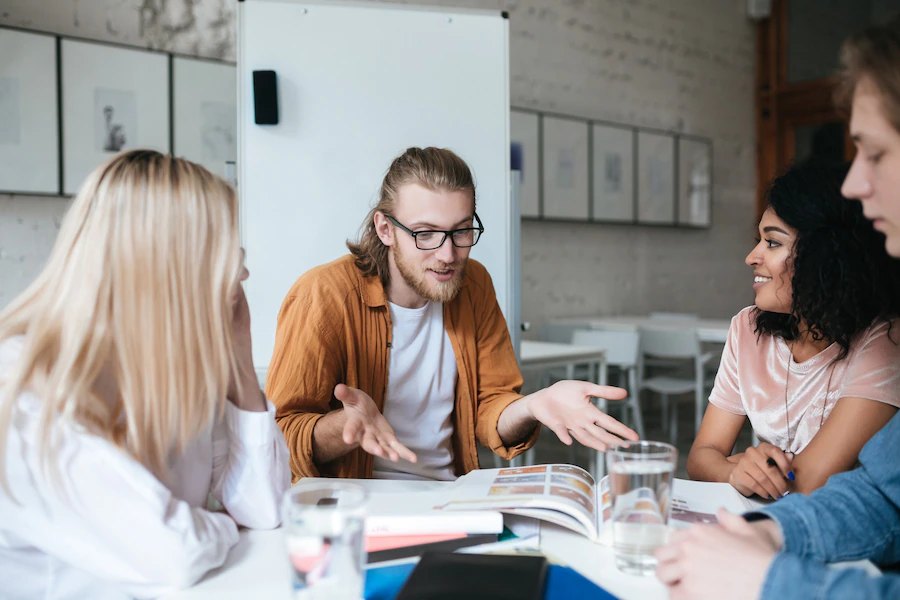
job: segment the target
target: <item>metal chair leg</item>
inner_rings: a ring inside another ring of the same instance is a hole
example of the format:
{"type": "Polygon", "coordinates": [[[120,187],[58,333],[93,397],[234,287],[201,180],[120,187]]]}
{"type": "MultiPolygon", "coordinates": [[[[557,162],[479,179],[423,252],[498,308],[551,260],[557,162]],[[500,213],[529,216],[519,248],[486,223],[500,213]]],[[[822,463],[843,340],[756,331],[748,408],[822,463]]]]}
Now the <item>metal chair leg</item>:
{"type": "Polygon", "coordinates": [[[668,396],[665,394],[660,394],[661,427],[665,430],[668,426],[670,417],[670,409],[668,396]]]}
{"type": "Polygon", "coordinates": [[[628,373],[629,381],[629,396],[627,401],[633,415],[632,416],[635,426],[636,431],[641,439],[645,439],[645,432],[643,418],[641,411],[639,393],[636,382],[636,375],[633,369],[628,373]]]}
{"type": "Polygon", "coordinates": [[[670,435],[670,442],[672,445],[676,445],[678,437],[678,403],[677,401],[672,404],[670,411],[670,419],[669,423],[670,435]]]}

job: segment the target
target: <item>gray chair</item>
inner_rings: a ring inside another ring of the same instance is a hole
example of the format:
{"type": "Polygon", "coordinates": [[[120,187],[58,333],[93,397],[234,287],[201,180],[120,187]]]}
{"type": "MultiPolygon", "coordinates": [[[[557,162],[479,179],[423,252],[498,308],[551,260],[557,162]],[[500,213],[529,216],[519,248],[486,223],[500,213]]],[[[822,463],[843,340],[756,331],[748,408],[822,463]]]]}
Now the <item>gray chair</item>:
{"type": "MultiPolygon", "coordinates": [[[[583,322],[546,322],[539,329],[539,339],[543,341],[558,343],[571,344],[575,331],[590,328],[586,318],[583,322]]],[[[568,378],[565,369],[550,369],[544,373],[538,385],[538,389],[548,387],[552,382],[568,378]]],[[[573,375],[573,379],[590,380],[588,369],[582,366],[577,366],[573,375]]]]}
{"type": "Polygon", "coordinates": [[[573,333],[571,344],[601,348],[605,350],[607,368],[612,367],[617,368],[619,380],[615,384],[628,390],[629,394],[627,398],[622,401],[626,411],[626,417],[630,417],[641,439],[645,437],[644,425],[639,400],[640,387],[638,381],[640,336],[637,331],[616,331],[578,330],[573,333]]]}
{"type": "Polygon", "coordinates": [[[669,435],[673,444],[677,441],[678,404],[674,403],[669,407],[670,396],[693,393],[695,404],[695,435],[698,430],[705,405],[705,381],[704,364],[714,356],[711,352],[706,354],[701,352],[701,346],[695,331],[660,326],[640,328],[640,343],[639,380],[640,389],[646,389],[661,395],[662,405],[663,425],[668,419],[669,425],[669,435]],[[664,359],[668,361],[680,361],[681,372],[654,374],[650,376],[645,372],[647,359],[664,359]],[[685,371],[694,375],[686,375],[685,371]]]}

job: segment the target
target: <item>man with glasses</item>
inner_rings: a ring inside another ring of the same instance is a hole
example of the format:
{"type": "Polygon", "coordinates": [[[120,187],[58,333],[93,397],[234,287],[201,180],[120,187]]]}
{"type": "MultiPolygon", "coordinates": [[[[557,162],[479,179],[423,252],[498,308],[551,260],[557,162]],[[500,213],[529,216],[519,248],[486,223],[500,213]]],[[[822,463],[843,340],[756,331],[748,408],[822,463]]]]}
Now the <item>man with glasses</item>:
{"type": "Polygon", "coordinates": [[[636,433],[592,406],[591,396],[622,399],[624,390],[575,381],[564,381],[524,397],[519,392],[523,381],[487,269],[467,256],[486,229],[475,212],[475,186],[469,167],[452,151],[436,148],[410,148],[393,161],[383,181],[379,201],[366,218],[359,241],[347,243],[351,254],[303,274],[290,290],[279,313],[275,347],[268,374],[266,393],[278,408],[277,417],[291,449],[293,477],[314,476],[451,479],[478,467],[476,440],[504,458],[511,458],[532,446],[539,432],[538,422],[549,426],[566,445],[576,441],[600,451],[624,438],[636,439],[636,433]]]}

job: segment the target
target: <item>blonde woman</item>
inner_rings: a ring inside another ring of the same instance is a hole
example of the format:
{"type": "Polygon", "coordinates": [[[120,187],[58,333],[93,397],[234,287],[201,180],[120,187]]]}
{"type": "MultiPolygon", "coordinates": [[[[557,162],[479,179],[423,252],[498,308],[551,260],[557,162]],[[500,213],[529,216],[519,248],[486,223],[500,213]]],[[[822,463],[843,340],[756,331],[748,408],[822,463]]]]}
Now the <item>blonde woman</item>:
{"type": "Polygon", "coordinates": [[[139,149],[116,156],[89,175],[64,221],[47,265],[31,286],[0,314],[0,578],[4,594],[12,597],[79,598],[150,597],[190,584],[221,563],[238,538],[237,527],[272,528],[279,524],[279,500],[290,482],[286,448],[271,407],[262,395],[252,367],[248,307],[240,282],[248,276],[239,245],[236,196],[227,184],[194,163],[139,149]],[[220,513],[207,510],[210,496],[225,508],[220,513]]]}

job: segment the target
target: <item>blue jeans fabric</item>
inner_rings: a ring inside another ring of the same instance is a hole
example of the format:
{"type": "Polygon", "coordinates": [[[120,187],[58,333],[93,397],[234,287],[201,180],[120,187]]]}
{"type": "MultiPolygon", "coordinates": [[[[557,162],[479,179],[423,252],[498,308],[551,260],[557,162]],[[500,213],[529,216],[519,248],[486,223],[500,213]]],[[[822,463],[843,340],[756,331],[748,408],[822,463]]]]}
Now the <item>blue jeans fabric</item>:
{"type": "Polygon", "coordinates": [[[892,564],[900,562],[900,412],[865,445],[859,456],[860,466],[852,471],[832,476],[825,486],[809,496],[789,496],[760,511],[780,524],[784,537],[784,546],[771,565],[762,590],[762,598],[900,598],[900,575],[892,574],[872,576],[860,569],[835,569],[827,567],[827,562],[868,559],[877,564],[892,564]]]}

